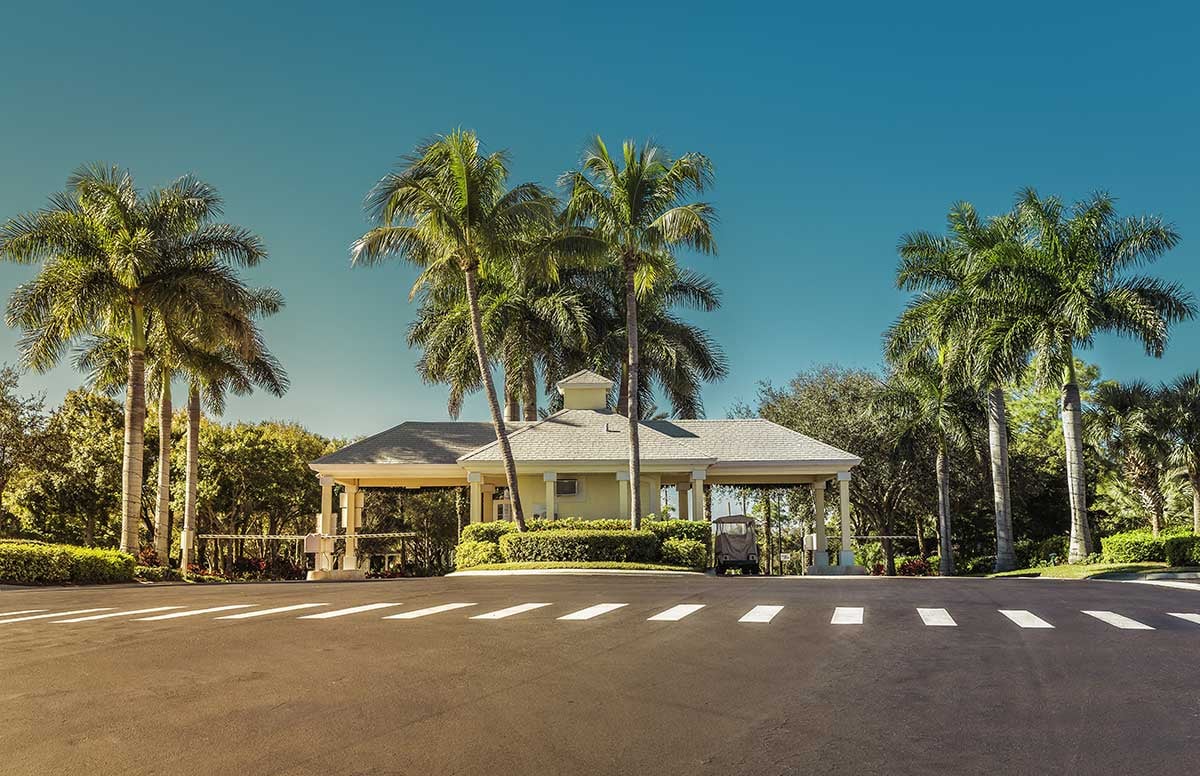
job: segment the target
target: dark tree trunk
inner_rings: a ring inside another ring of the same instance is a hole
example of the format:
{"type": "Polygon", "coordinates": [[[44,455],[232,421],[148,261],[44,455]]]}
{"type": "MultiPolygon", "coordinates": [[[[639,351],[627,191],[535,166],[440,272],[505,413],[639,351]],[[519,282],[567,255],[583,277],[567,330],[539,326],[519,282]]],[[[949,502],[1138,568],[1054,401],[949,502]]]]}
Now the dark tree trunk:
{"type": "Polygon", "coordinates": [[[939,544],[940,557],[939,562],[939,575],[944,576],[954,576],[954,562],[952,546],[949,476],[949,464],[945,438],[939,438],[936,462],[938,492],[939,544]]]}
{"type": "Polygon", "coordinates": [[[536,369],[531,360],[523,368],[521,389],[524,417],[524,421],[534,421],[538,420],[537,398],[536,369]]]}

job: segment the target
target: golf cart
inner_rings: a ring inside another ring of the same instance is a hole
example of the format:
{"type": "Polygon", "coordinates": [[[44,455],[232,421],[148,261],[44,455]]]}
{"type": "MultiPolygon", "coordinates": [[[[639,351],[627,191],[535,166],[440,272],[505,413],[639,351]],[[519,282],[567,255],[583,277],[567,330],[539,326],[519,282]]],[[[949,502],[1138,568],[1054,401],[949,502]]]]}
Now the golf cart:
{"type": "Polygon", "coordinates": [[[723,575],[728,569],[741,569],[743,574],[757,575],[759,571],[759,560],[754,527],[752,519],[743,515],[730,515],[713,520],[714,540],[714,562],[716,575],[723,575]]]}

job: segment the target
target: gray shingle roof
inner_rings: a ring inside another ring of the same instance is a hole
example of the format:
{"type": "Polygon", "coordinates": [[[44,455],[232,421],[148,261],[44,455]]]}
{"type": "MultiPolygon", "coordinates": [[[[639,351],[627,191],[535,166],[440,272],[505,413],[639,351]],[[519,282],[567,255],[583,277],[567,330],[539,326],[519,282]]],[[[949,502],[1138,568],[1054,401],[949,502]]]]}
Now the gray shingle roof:
{"type": "Polygon", "coordinates": [[[647,421],[643,423],[664,435],[686,443],[689,447],[703,451],[707,457],[717,458],[721,463],[788,461],[844,461],[852,465],[861,462],[857,456],[764,419],[747,419],[675,420],[647,421]]]}
{"type": "Polygon", "coordinates": [[[491,422],[426,422],[408,421],[344,447],[313,462],[320,464],[455,464],[459,456],[496,440],[491,422]]]}
{"type": "MultiPolygon", "coordinates": [[[[528,461],[565,460],[592,461],[619,461],[628,459],[628,420],[624,417],[609,410],[565,410],[510,434],[509,439],[515,459],[528,461]]],[[[712,457],[683,439],[671,437],[643,423],[639,437],[641,457],[648,460],[704,460],[712,457]]],[[[493,443],[462,457],[463,462],[499,461],[500,455],[499,444],[493,443]]]]}

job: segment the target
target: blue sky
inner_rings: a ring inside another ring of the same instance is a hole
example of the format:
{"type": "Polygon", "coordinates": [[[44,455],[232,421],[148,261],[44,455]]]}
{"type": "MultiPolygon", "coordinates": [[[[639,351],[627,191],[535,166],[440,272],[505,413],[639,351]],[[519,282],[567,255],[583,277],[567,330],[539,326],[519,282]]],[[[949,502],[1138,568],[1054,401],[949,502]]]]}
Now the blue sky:
{"type": "MultiPolygon", "coordinates": [[[[272,256],[251,278],[285,293],[288,308],[265,326],[272,345],[291,373],[293,388],[283,400],[260,396],[232,401],[226,417],[295,419],[320,432],[344,437],[368,433],[401,420],[445,418],[444,390],[418,382],[403,335],[413,312],[406,295],[414,272],[403,266],[350,270],[347,246],[365,229],[361,199],[373,182],[420,139],[459,126],[476,129],[489,147],[510,149],[515,180],[553,181],[576,161],[589,136],[654,138],[675,152],[702,151],[716,164],[719,256],[684,259],[718,280],[726,296],[722,311],[701,317],[730,355],[731,376],[704,392],[709,416],[722,416],[737,399],[753,399],[757,380],[783,381],[800,369],[830,361],[869,367],[878,364],[880,334],[905,302],[892,286],[897,238],[910,229],[940,229],[949,204],[967,198],[986,214],[1006,209],[1016,189],[1028,185],[1072,199],[1103,188],[1118,196],[1124,213],[1162,213],[1182,231],[1183,243],[1153,270],[1200,292],[1199,12],[1191,4],[1061,3],[875,3],[740,5],[712,11],[702,5],[526,3],[487,6],[389,3],[195,4],[187,6],[38,2],[5,10],[6,44],[0,48],[0,219],[40,206],[78,164],[99,159],[129,167],[146,188],[191,171],[217,186],[226,198],[226,218],[261,233],[272,256]]],[[[1150,360],[1131,342],[1105,338],[1091,354],[1109,377],[1162,379],[1200,366],[1200,322],[1179,326],[1164,360],[1150,360]]],[[[54,401],[83,378],[65,366],[26,381],[54,401]]],[[[30,268],[0,265],[0,290],[5,293],[32,273],[30,268]]],[[[16,333],[0,330],[0,361],[16,361],[16,333]]],[[[478,397],[467,405],[463,418],[487,417],[478,397]]]]}

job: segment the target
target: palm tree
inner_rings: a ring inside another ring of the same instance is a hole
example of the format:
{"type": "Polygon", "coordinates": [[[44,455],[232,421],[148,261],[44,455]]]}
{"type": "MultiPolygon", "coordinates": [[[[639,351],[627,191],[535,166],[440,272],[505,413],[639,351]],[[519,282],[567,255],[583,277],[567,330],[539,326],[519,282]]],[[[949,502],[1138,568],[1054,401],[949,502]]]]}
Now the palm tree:
{"type": "Polygon", "coordinates": [[[367,196],[366,209],[377,225],[355,242],[352,248],[352,264],[373,265],[396,255],[422,268],[412,293],[452,272],[463,275],[477,366],[481,376],[503,462],[517,530],[525,529],[514,461],[492,376],[480,305],[479,280],[504,266],[520,262],[523,235],[534,225],[553,222],[556,203],[538,186],[528,182],[506,190],[507,158],[503,151],[482,155],[478,139],[473,132],[458,130],[423,144],[394,171],[383,177],[367,196]]]}
{"type": "Polygon", "coordinates": [[[902,360],[893,364],[893,370],[875,398],[873,411],[885,413],[897,421],[897,447],[909,447],[912,439],[923,436],[936,440],[936,472],[938,496],[938,530],[940,543],[939,574],[949,576],[954,574],[950,488],[949,455],[952,447],[962,447],[970,442],[976,399],[972,391],[956,383],[957,368],[954,362],[955,353],[950,347],[933,347],[924,350],[905,353],[902,360]]]}
{"type": "Polygon", "coordinates": [[[1171,464],[1183,470],[1191,486],[1193,497],[1193,533],[1200,536],[1200,370],[1180,377],[1162,389],[1162,397],[1170,417],[1170,439],[1173,444],[1171,464]]]}
{"type": "MultiPolygon", "coordinates": [[[[721,306],[721,289],[709,278],[689,270],[670,267],[656,276],[652,285],[644,290],[638,301],[638,336],[639,347],[638,418],[647,420],[658,411],[653,396],[658,388],[670,405],[670,416],[685,418],[703,417],[702,383],[722,380],[728,375],[728,361],[722,348],[705,330],[682,319],[676,311],[681,308],[712,312],[721,306]]],[[[600,271],[578,272],[564,279],[567,284],[580,290],[586,309],[590,310],[593,333],[585,348],[561,347],[556,352],[558,362],[549,373],[559,378],[585,368],[604,374],[620,375],[614,404],[618,413],[628,414],[627,341],[622,268],[611,264],[600,271]]]]}
{"type": "Polygon", "coordinates": [[[918,292],[889,334],[890,358],[902,358],[904,352],[953,341],[961,343],[963,380],[978,386],[986,401],[996,530],[996,572],[1016,568],[1009,475],[1007,412],[1004,386],[1019,378],[1026,367],[1030,344],[1013,339],[1012,332],[1003,330],[1002,301],[982,280],[998,251],[1022,251],[1018,220],[1010,214],[982,221],[971,204],[964,202],[954,205],[948,213],[948,235],[941,236],[922,231],[903,236],[899,248],[901,260],[897,275],[898,288],[918,292]]]}
{"type": "Polygon", "coordinates": [[[1136,267],[1155,260],[1178,243],[1179,235],[1158,216],[1118,218],[1113,198],[1103,192],[1077,204],[1068,212],[1057,197],[1042,197],[1029,188],[1018,196],[1017,211],[1032,248],[1001,259],[990,281],[1007,300],[1006,310],[1011,322],[1008,328],[1033,344],[1035,376],[1041,385],[1060,384],[1062,393],[1062,417],[1071,512],[1069,560],[1076,563],[1095,550],[1088,520],[1081,397],[1075,374],[1075,350],[1090,347],[1098,333],[1110,332],[1139,339],[1149,355],[1160,358],[1166,346],[1171,324],[1194,317],[1196,310],[1192,295],[1177,284],[1130,272],[1136,267]]]}
{"type": "Polygon", "coordinates": [[[1157,537],[1165,520],[1166,500],[1162,486],[1171,453],[1171,429],[1174,419],[1158,391],[1141,380],[1125,384],[1103,383],[1097,389],[1087,414],[1089,436],[1098,446],[1103,446],[1122,468],[1127,479],[1136,491],[1149,518],[1152,532],[1157,537]]]}
{"type": "Polygon", "coordinates": [[[685,201],[711,183],[712,165],[704,155],[690,153],[672,161],[662,149],[648,142],[640,149],[630,140],[623,145],[623,167],[612,159],[602,139],[598,137],[584,154],[581,169],[566,173],[561,180],[570,193],[568,216],[573,222],[588,225],[607,247],[608,259],[622,268],[624,275],[627,346],[628,422],[630,450],[630,521],[635,530],[641,523],[640,482],[640,456],[638,435],[639,397],[638,289],[651,286],[654,274],[663,270],[663,259],[673,260],[672,251],[679,245],[714,254],[716,246],[712,230],[716,212],[706,203],[685,201]]]}
{"type": "Polygon", "coordinates": [[[93,164],[70,176],[65,193],[53,195],[47,208],[12,219],[0,231],[0,256],[20,263],[43,263],[36,279],[15,289],[8,307],[7,324],[23,328],[22,361],[41,372],[53,367],[77,339],[121,326],[127,332],[125,434],[122,492],[123,508],[121,549],[133,553],[139,549],[138,524],[141,514],[145,401],[145,357],[150,318],[158,314],[182,321],[202,317],[204,311],[221,306],[230,290],[231,264],[254,265],[266,255],[258,237],[239,227],[212,222],[220,212],[220,200],[213,188],[189,176],[143,196],[127,171],[93,164]]]}

